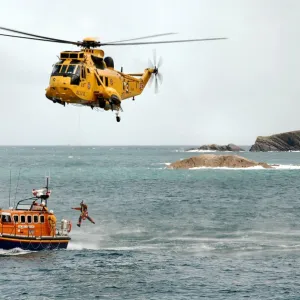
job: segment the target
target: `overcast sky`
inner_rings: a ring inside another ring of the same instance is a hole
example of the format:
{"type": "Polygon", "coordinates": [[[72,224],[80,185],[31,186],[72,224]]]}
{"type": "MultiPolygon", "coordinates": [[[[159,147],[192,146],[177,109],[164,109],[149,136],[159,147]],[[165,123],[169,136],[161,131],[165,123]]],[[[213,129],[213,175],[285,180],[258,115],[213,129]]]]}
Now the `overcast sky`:
{"type": "Polygon", "coordinates": [[[159,94],[154,94],[154,86],[148,87],[135,101],[125,100],[122,104],[124,111],[121,115],[121,122],[117,123],[113,112],[97,112],[85,107],[63,106],[54,104],[45,97],[45,90],[48,85],[52,66],[60,52],[66,50],[79,50],[76,46],[1,37],[0,57],[1,65],[0,82],[1,86],[0,141],[1,145],[148,145],[199,145],[207,143],[227,144],[231,142],[244,145],[253,143],[258,135],[268,135],[281,132],[300,129],[299,113],[300,109],[299,59],[300,41],[300,23],[299,19],[300,1],[252,0],[218,0],[116,1],[57,1],[9,0],[2,4],[0,14],[1,26],[52,37],[77,41],[89,36],[98,37],[102,42],[168,32],[179,32],[177,36],[171,36],[166,39],[178,39],[220,37],[228,37],[228,40],[179,44],[104,47],[105,54],[113,57],[117,70],[123,66],[125,72],[141,72],[148,67],[148,58],[152,58],[152,49],[156,49],[158,56],[163,56],[164,64],[160,70],[164,77],[159,94]]]}

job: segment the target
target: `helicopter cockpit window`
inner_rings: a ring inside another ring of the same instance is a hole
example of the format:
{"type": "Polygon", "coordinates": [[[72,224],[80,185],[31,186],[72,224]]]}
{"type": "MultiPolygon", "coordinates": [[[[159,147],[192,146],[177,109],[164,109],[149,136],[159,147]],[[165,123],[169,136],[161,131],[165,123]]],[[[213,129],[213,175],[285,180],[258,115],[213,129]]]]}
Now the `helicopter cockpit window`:
{"type": "Polygon", "coordinates": [[[85,78],[86,74],[85,73],[85,69],[78,65],[79,60],[72,60],[70,64],[55,64],[51,75],[54,76],[58,76],[69,77],[71,78],[70,83],[73,85],[79,85],[80,81],[81,69],[84,69],[84,77],[81,78],[85,78]]]}
{"type": "Polygon", "coordinates": [[[69,65],[66,73],[71,74],[75,73],[75,71],[76,65],[69,65]]]}
{"type": "Polygon", "coordinates": [[[55,65],[53,68],[52,75],[56,73],[59,73],[59,71],[61,67],[61,65],[55,65]]]}
{"type": "Polygon", "coordinates": [[[63,65],[60,71],[60,73],[66,73],[66,68],[67,70],[68,65],[63,65]]]}

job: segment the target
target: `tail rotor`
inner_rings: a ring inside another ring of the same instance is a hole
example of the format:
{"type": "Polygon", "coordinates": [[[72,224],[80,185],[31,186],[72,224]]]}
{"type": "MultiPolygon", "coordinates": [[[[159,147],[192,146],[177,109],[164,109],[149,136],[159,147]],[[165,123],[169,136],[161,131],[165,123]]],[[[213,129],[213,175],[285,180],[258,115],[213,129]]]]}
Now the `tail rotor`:
{"type": "Polygon", "coordinates": [[[149,62],[149,68],[154,69],[154,71],[151,76],[149,82],[149,87],[151,87],[154,77],[155,79],[155,93],[158,93],[159,89],[158,87],[158,83],[161,85],[163,81],[163,75],[159,72],[159,68],[162,66],[163,62],[163,61],[162,57],[159,57],[158,62],[157,61],[157,58],[156,51],[154,48],[153,53],[153,61],[152,63],[149,58],[149,62]],[[156,65],[156,61],[158,63],[156,65]]]}

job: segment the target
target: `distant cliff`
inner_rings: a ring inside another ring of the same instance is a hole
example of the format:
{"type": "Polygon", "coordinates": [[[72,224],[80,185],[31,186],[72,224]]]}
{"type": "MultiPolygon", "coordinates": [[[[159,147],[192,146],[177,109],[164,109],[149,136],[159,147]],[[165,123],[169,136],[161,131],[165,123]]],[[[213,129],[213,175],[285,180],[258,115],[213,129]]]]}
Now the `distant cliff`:
{"type": "Polygon", "coordinates": [[[209,145],[205,145],[198,147],[200,148],[195,148],[189,149],[186,151],[204,150],[221,151],[245,151],[245,150],[233,144],[224,145],[210,144],[209,145]]]}
{"type": "Polygon", "coordinates": [[[260,166],[264,168],[273,168],[266,163],[260,162],[256,162],[240,156],[234,155],[221,155],[207,154],[203,154],[198,156],[192,157],[172,163],[167,168],[174,169],[188,169],[198,167],[217,167],[240,168],[245,168],[257,166],[260,166]]]}
{"type": "Polygon", "coordinates": [[[300,150],[300,131],[290,131],[292,132],[288,132],[277,134],[272,135],[270,136],[258,136],[256,140],[254,145],[252,145],[249,151],[255,152],[262,151],[266,152],[267,151],[293,151],[300,150]]]}

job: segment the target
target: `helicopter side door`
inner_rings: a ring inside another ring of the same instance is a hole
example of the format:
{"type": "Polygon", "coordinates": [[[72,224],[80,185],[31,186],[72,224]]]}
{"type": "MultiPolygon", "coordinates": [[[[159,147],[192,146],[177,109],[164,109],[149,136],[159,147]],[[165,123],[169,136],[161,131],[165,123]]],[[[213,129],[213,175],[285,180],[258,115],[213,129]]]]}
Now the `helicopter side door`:
{"type": "Polygon", "coordinates": [[[80,82],[79,87],[76,93],[79,96],[84,99],[84,98],[87,100],[92,100],[93,90],[93,86],[94,82],[93,77],[91,72],[92,72],[90,68],[84,65],[79,66],[77,67],[80,68],[80,82]]]}
{"type": "Polygon", "coordinates": [[[81,66],[80,71],[80,83],[81,81],[80,85],[81,87],[85,87],[86,81],[86,70],[85,66],[81,66]]]}
{"type": "Polygon", "coordinates": [[[92,98],[95,82],[95,77],[91,68],[87,67],[86,68],[86,82],[87,82],[86,86],[87,90],[86,89],[86,94],[88,98],[92,98]]]}

